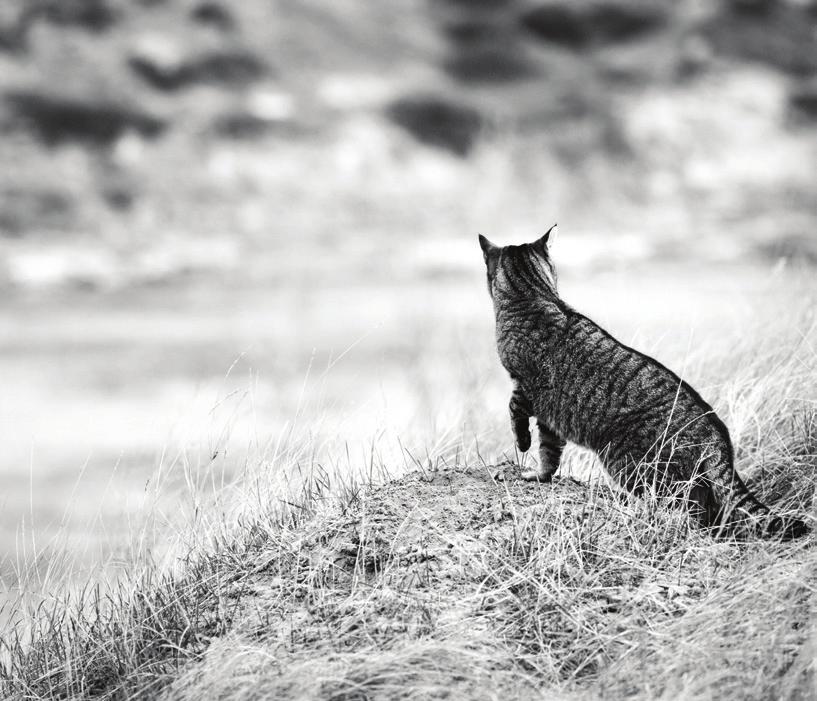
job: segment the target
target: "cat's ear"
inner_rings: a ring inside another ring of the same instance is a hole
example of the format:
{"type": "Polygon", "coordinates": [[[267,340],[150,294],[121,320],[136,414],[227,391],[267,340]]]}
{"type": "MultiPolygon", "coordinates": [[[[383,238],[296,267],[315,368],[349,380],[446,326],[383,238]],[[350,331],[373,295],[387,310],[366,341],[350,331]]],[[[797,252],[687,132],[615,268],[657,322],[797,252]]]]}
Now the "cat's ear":
{"type": "Polygon", "coordinates": [[[500,248],[487,239],[486,237],[480,234],[478,237],[480,245],[487,268],[489,277],[492,277],[496,269],[498,258],[499,258],[500,248]]]}
{"type": "Polygon", "coordinates": [[[539,248],[543,252],[547,253],[547,247],[552,232],[556,228],[557,224],[553,224],[543,236],[534,243],[534,247],[539,248]]]}
{"type": "Polygon", "coordinates": [[[479,241],[483,254],[486,259],[491,255],[499,252],[499,247],[494,244],[484,236],[480,233],[478,236],[479,241]]]}

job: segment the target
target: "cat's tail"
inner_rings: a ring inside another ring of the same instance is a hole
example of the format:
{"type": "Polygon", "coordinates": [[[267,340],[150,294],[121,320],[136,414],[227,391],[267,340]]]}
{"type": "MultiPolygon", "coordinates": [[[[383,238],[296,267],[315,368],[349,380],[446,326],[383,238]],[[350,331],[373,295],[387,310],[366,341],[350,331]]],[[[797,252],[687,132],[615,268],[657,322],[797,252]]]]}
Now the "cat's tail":
{"type": "Polygon", "coordinates": [[[802,537],[808,535],[812,529],[802,520],[795,517],[783,516],[775,513],[753,494],[733,470],[733,478],[731,482],[731,492],[729,502],[723,512],[724,516],[723,524],[728,531],[774,538],[786,541],[802,537]]]}
{"type": "Polygon", "coordinates": [[[768,521],[764,534],[777,536],[782,540],[786,541],[803,537],[811,533],[812,529],[803,520],[796,518],[787,518],[775,515],[768,521]]]}

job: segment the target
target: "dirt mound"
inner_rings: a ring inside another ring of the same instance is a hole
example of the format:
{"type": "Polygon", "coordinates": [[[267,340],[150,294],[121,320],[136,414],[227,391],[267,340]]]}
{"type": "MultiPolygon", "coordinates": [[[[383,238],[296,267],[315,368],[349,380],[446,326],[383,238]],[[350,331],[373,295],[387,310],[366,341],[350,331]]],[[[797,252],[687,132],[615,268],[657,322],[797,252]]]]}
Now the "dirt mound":
{"type": "Polygon", "coordinates": [[[596,483],[582,484],[563,476],[547,486],[522,482],[515,467],[460,467],[413,473],[379,487],[360,487],[346,480],[339,494],[321,472],[308,474],[274,517],[245,523],[239,538],[217,536],[214,553],[181,562],[179,576],[146,580],[101,604],[98,589],[88,605],[96,614],[64,634],[46,617],[33,647],[11,646],[12,664],[0,668],[0,689],[23,690],[27,696],[155,697],[179,699],[223,698],[380,699],[391,701],[440,698],[710,698],[713,683],[726,688],[720,699],[769,698],[805,698],[814,683],[809,671],[811,629],[803,624],[813,607],[814,555],[809,545],[745,544],[716,540],[689,526],[686,512],[645,499],[628,499],[596,483]],[[728,678],[698,676],[701,669],[730,670],[728,678]]]}
{"type": "Polygon", "coordinates": [[[677,573],[677,549],[690,541],[682,515],[673,513],[642,529],[644,522],[607,488],[558,476],[552,484],[540,485],[519,481],[515,468],[448,469],[414,474],[362,493],[339,513],[336,506],[265,535],[247,575],[236,579],[231,597],[236,600],[231,626],[235,634],[215,643],[202,660],[174,683],[172,698],[194,698],[205,690],[219,698],[237,695],[302,698],[493,698],[502,693],[535,699],[543,687],[592,680],[601,665],[625,650],[616,643],[624,618],[654,616],[655,623],[673,619],[682,609],[678,605],[702,585],[691,580],[707,568],[706,554],[695,555],[689,575],[677,573]],[[251,640],[264,654],[244,658],[251,668],[237,673],[234,659],[251,640]],[[631,556],[649,562],[649,573],[625,564],[631,556]]]}
{"type": "MultiPolygon", "coordinates": [[[[467,659],[494,642],[486,630],[492,615],[516,597],[508,590],[497,597],[494,578],[495,558],[512,542],[523,548],[524,532],[531,534],[546,512],[560,521],[577,522],[585,518],[590,493],[587,486],[566,478],[545,486],[493,479],[490,468],[467,471],[446,470],[413,474],[361,494],[355,507],[346,513],[319,516],[289,532],[282,532],[260,550],[252,575],[241,582],[239,611],[233,619],[233,627],[275,649],[274,674],[258,680],[254,690],[264,695],[298,698],[370,698],[367,694],[347,696],[358,683],[376,695],[392,693],[396,670],[406,665],[415,683],[430,694],[479,699],[502,678],[507,662],[497,650],[497,659],[475,675],[442,673],[449,664],[462,672],[468,667],[467,659]],[[354,662],[376,650],[384,669],[372,680],[368,662],[361,667],[354,662]],[[448,643],[437,646],[433,639],[457,639],[457,651],[448,643]]],[[[184,690],[184,698],[193,698],[202,685],[224,698],[237,692],[229,673],[221,674],[217,658],[227,651],[223,645],[214,646],[201,666],[180,680],[174,691],[184,690]]],[[[523,676],[515,685],[528,686],[523,676]]]]}

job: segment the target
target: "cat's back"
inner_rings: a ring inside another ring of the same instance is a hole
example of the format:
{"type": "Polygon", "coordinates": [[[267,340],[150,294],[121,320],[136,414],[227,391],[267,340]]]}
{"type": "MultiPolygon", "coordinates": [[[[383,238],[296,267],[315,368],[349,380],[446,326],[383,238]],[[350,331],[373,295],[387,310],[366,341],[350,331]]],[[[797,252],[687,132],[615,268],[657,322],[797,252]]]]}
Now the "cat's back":
{"type": "Polygon", "coordinates": [[[626,412],[653,407],[659,409],[674,408],[708,412],[712,409],[687,382],[657,359],[620,341],[598,324],[584,315],[571,310],[570,320],[565,333],[565,362],[576,366],[579,381],[599,388],[605,393],[608,405],[615,408],[617,406],[626,412]]]}
{"type": "Polygon", "coordinates": [[[545,364],[550,366],[552,391],[549,398],[556,423],[560,424],[581,443],[595,448],[623,435],[643,434],[645,441],[652,442],[657,433],[681,431],[682,427],[698,424],[702,432],[719,436],[721,432],[712,422],[719,422],[712,409],[690,385],[656,359],[623,343],[595,322],[568,307],[566,313],[567,321],[553,338],[546,351],[551,357],[545,364]]]}

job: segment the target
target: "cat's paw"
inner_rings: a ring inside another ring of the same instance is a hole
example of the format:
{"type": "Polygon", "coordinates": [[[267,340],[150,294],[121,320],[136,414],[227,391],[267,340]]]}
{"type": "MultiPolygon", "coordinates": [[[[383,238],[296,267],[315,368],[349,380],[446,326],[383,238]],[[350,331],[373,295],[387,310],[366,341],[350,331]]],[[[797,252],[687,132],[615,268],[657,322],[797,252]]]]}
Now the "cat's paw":
{"type": "Polygon", "coordinates": [[[552,481],[553,474],[540,472],[539,470],[526,470],[521,472],[521,479],[528,481],[532,481],[546,483],[552,481]]]}
{"type": "Polygon", "coordinates": [[[526,430],[524,431],[517,430],[515,433],[516,439],[516,444],[519,451],[523,453],[528,451],[531,446],[531,436],[530,432],[526,430]]]}

